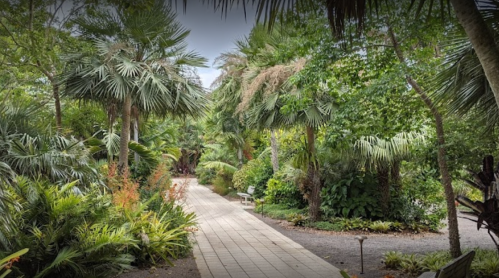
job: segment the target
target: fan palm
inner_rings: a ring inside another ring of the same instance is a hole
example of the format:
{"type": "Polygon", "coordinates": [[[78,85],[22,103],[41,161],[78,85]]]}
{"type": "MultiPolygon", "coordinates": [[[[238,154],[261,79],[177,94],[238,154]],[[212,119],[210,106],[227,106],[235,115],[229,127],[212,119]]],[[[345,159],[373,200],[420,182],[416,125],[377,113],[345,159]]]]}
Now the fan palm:
{"type": "Polygon", "coordinates": [[[250,126],[259,126],[273,129],[278,128],[297,126],[304,126],[305,130],[307,147],[307,155],[301,164],[307,169],[307,176],[301,188],[309,202],[309,212],[311,219],[315,221],[319,219],[320,206],[321,202],[321,181],[318,162],[316,154],[315,139],[316,130],[331,119],[334,105],[333,100],[325,87],[320,90],[311,93],[304,90],[296,90],[289,93],[285,91],[285,88],[291,90],[286,82],[281,90],[277,91],[265,98],[262,102],[255,105],[248,111],[250,126]],[[298,109],[289,109],[290,103],[299,103],[307,103],[298,109]]]}
{"type": "MultiPolygon", "coordinates": [[[[247,109],[250,107],[254,95],[258,89],[257,87],[251,87],[251,83],[260,72],[276,64],[276,58],[274,57],[275,49],[279,44],[284,44],[286,37],[284,28],[276,29],[269,33],[265,29],[263,25],[256,25],[252,30],[248,38],[236,42],[237,50],[232,52],[224,53],[216,59],[222,73],[216,80],[214,84],[218,86],[214,92],[214,97],[221,100],[215,111],[224,111],[217,114],[221,116],[230,116],[235,123],[245,121],[247,109]]],[[[271,159],[274,172],[277,172],[279,168],[278,154],[278,148],[275,129],[270,128],[271,140],[271,159]]],[[[240,136],[241,132],[235,132],[231,139],[240,151],[245,143],[244,138],[240,136]]],[[[243,129],[243,123],[236,125],[232,125],[234,132],[243,129]]],[[[282,76],[276,81],[282,83],[289,75],[282,76]]],[[[263,80],[266,78],[263,73],[258,80],[263,80]]],[[[259,126],[261,130],[269,127],[259,126]]],[[[255,82],[257,86],[263,85],[261,83],[255,82]]],[[[272,88],[275,89],[280,86],[276,86],[272,88]]],[[[242,158],[242,153],[238,156],[242,158]]],[[[242,164],[241,158],[239,163],[242,164]]]]}
{"type": "Polygon", "coordinates": [[[245,128],[241,120],[242,118],[236,112],[237,107],[240,102],[243,91],[243,76],[248,67],[248,59],[250,58],[246,50],[248,50],[248,39],[236,41],[237,50],[223,53],[215,59],[215,63],[221,72],[212,85],[215,88],[213,92],[212,98],[217,100],[217,104],[215,105],[212,120],[215,131],[222,135],[231,146],[237,150],[238,163],[238,167],[241,168],[243,163],[243,149],[246,145],[245,128]]]}
{"type": "Polygon", "coordinates": [[[354,147],[354,153],[360,156],[361,165],[366,165],[371,166],[376,169],[378,176],[378,183],[381,194],[381,198],[380,202],[383,212],[387,213],[389,208],[390,200],[390,169],[391,171],[391,179],[395,186],[400,186],[400,174],[399,172],[400,162],[411,155],[411,147],[425,142],[425,133],[409,132],[410,133],[403,132],[398,134],[387,140],[373,136],[365,136],[356,141],[354,147]]]}
{"type": "Polygon", "coordinates": [[[192,52],[186,52],[185,38],[189,33],[176,21],[174,12],[162,1],[156,1],[153,8],[130,13],[120,9],[114,14],[108,11],[99,12],[97,16],[79,20],[78,23],[84,34],[94,37],[96,51],[95,56],[84,56],[79,58],[70,69],[65,80],[67,94],[80,99],[88,99],[117,102],[121,105],[122,125],[120,140],[119,167],[122,172],[128,167],[128,143],[129,139],[132,107],[136,107],[139,111],[161,115],[188,115],[195,116],[203,114],[207,107],[207,102],[202,89],[188,69],[193,66],[202,66],[205,59],[192,52]]]}

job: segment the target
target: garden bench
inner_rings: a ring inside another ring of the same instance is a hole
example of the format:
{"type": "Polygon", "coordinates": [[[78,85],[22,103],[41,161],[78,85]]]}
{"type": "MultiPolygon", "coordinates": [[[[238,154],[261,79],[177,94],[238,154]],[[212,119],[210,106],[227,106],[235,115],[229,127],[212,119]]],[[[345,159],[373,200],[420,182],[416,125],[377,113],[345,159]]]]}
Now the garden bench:
{"type": "Polygon", "coordinates": [[[449,263],[440,269],[436,272],[425,272],[417,278],[471,278],[471,272],[470,267],[476,251],[470,251],[462,255],[449,263]]]}
{"type": "Polygon", "coordinates": [[[245,205],[248,205],[248,199],[253,199],[253,196],[252,196],[255,190],[255,187],[253,186],[249,186],[247,192],[248,193],[238,192],[237,195],[241,197],[240,198],[241,203],[242,203],[242,199],[243,197],[245,201],[245,205]]]}

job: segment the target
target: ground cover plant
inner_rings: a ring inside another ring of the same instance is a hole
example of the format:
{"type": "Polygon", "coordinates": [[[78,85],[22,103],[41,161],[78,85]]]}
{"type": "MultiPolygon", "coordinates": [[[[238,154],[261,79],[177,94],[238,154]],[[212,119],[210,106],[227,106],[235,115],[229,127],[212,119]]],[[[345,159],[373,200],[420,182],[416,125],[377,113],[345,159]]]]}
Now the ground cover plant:
{"type": "MultiPolygon", "coordinates": [[[[404,254],[400,252],[391,251],[384,254],[383,262],[386,268],[393,269],[397,269],[414,276],[417,276],[426,271],[431,271],[435,272],[444,266],[452,260],[452,257],[448,251],[437,251],[425,254],[404,254]]],[[[476,253],[471,265],[471,273],[472,277],[489,278],[499,271],[499,258],[497,252],[493,250],[474,249],[476,253]]]]}

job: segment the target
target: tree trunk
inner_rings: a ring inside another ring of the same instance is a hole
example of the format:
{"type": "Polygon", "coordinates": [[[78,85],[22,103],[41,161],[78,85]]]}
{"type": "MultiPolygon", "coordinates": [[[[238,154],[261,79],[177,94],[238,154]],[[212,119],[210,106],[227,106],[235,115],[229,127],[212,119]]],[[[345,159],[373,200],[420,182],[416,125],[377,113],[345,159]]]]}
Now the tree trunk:
{"type": "Polygon", "coordinates": [[[315,156],[315,133],[313,128],[309,126],[306,127],[307,139],[307,146],[308,156],[307,179],[305,182],[307,184],[306,189],[308,186],[308,192],[309,214],[310,220],[315,222],[320,220],[321,190],[321,184],[319,171],[317,162],[315,156]]]}
{"type": "Polygon", "coordinates": [[[389,213],[390,203],[390,192],[389,171],[389,167],[384,165],[378,165],[377,170],[378,188],[380,192],[380,205],[382,210],[385,215],[389,213]]]}
{"type": "MultiPolygon", "coordinates": [[[[446,160],[445,138],[444,134],[443,121],[442,117],[432,101],[415,80],[410,75],[406,75],[406,80],[421,98],[424,103],[430,110],[435,119],[438,147],[438,161],[441,178],[441,182],[444,188],[445,196],[447,205],[449,238],[451,255],[455,258],[459,257],[462,253],[461,252],[456,208],[455,205],[454,194],[446,160]]],[[[402,64],[406,64],[404,56],[401,50],[392,28],[389,25],[388,31],[397,56],[399,60],[402,64]]]]}
{"type": "Polygon", "coordinates": [[[127,95],[124,100],[122,112],[122,128],[120,138],[120,149],[118,167],[119,172],[122,176],[128,169],[128,145],[130,138],[130,132],[131,112],[131,108],[132,100],[131,95],[127,95]]]}
{"type": "Polygon", "coordinates": [[[400,163],[402,163],[398,160],[396,160],[392,163],[390,177],[391,178],[391,182],[395,188],[397,193],[398,194],[399,194],[402,186],[401,184],[400,169],[400,163]]]}
{"type": "Polygon", "coordinates": [[[61,133],[62,131],[62,113],[60,100],[59,87],[59,83],[58,85],[56,81],[52,82],[53,94],[55,109],[55,115],[56,123],[57,133],[61,133]]]}
{"type": "MultiPolygon", "coordinates": [[[[134,119],[133,122],[133,137],[135,142],[138,143],[139,143],[139,116],[138,109],[135,107],[132,108],[133,112],[134,119]]],[[[136,164],[138,164],[140,160],[140,157],[138,153],[134,153],[134,160],[136,164]]]]}
{"type": "Polygon", "coordinates": [[[277,173],[279,169],[278,150],[277,133],[274,129],[270,131],[271,135],[271,160],[274,174],[275,173],[277,173]]]}
{"type": "Polygon", "coordinates": [[[238,164],[238,168],[241,169],[243,165],[243,151],[242,147],[238,147],[237,152],[238,164]]]}
{"type": "Polygon", "coordinates": [[[494,95],[497,104],[499,107],[499,51],[494,40],[494,37],[486,24],[477,8],[475,1],[467,0],[450,0],[456,14],[458,20],[463,27],[477,55],[494,95]]]}

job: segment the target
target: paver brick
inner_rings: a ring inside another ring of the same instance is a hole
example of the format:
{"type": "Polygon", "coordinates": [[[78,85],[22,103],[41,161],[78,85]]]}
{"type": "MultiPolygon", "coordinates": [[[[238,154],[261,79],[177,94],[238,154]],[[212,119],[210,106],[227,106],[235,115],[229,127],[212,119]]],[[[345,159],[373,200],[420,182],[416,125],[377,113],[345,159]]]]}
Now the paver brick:
{"type": "Polygon", "coordinates": [[[232,203],[212,192],[206,187],[198,185],[196,179],[190,179],[187,195],[188,210],[197,213],[199,229],[195,234],[196,245],[193,252],[202,278],[223,278],[227,277],[234,278],[269,278],[285,278],[314,277],[341,278],[339,269],[327,263],[298,244],[273,229],[243,209],[239,202],[232,203]]]}

